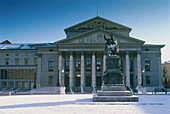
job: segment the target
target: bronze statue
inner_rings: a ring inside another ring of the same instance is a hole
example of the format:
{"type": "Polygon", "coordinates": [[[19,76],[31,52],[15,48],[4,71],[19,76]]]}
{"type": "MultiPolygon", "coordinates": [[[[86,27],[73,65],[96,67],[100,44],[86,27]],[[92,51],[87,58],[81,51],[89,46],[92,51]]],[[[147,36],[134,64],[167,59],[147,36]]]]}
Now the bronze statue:
{"type": "Polygon", "coordinates": [[[120,64],[120,59],[121,59],[118,54],[119,52],[119,50],[118,45],[113,36],[114,35],[110,35],[110,38],[106,38],[105,34],[104,37],[105,41],[106,39],[105,50],[107,54],[106,61],[106,71],[104,72],[103,79],[103,85],[105,85],[106,83],[106,85],[110,84],[115,85],[122,85],[124,82],[123,75],[121,71],[120,64]]]}
{"type": "Polygon", "coordinates": [[[118,54],[119,51],[117,42],[114,40],[113,35],[110,35],[110,38],[106,38],[105,34],[104,37],[105,41],[106,39],[105,50],[107,53],[107,55],[111,56],[115,55],[119,55],[118,54]]]}

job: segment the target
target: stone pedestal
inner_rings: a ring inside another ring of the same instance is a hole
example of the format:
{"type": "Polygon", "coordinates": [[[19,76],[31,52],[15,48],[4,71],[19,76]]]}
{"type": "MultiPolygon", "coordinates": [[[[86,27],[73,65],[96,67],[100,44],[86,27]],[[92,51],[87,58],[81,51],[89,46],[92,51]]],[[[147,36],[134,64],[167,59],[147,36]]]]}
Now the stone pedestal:
{"type": "Polygon", "coordinates": [[[101,88],[102,90],[97,91],[97,95],[94,95],[93,98],[93,102],[138,102],[138,97],[132,95],[132,92],[128,91],[127,91],[125,86],[102,86],[101,88]]]}
{"type": "Polygon", "coordinates": [[[124,87],[124,82],[123,75],[120,68],[120,57],[116,55],[112,56],[107,56],[106,61],[106,70],[104,74],[103,79],[104,82],[102,86],[100,91],[97,91],[97,95],[94,95],[93,98],[93,102],[138,102],[138,97],[134,96],[133,96],[131,91],[127,91],[125,85],[124,87]]]}
{"type": "Polygon", "coordinates": [[[106,61],[106,70],[103,77],[104,84],[112,84],[119,85],[124,83],[123,75],[120,68],[120,59],[122,59],[118,56],[107,56],[106,61]]]}
{"type": "Polygon", "coordinates": [[[65,89],[67,88],[63,87],[60,87],[60,93],[61,95],[65,95],[65,89]]]}

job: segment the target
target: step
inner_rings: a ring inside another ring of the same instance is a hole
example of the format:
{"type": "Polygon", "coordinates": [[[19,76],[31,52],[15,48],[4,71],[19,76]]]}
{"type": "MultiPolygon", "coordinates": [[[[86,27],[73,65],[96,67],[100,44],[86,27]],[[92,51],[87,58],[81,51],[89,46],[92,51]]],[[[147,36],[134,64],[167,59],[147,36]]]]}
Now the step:
{"type": "Polygon", "coordinates": [[[136,96],[100,96],[94,95],[93,98],[93,102],[138,102],[138,97],[136,96]]]}
{"type": "Polygon", "coordinates": [[[97,95],[100,96],[132,96],[132,92],[128,91],[105,91],[99,90],[98,92],[97,90],[97,95]]]}
{"type": "Polygon", "coordinates": [[[126,87],[124,86],[101,86],[101,90],[104,91],[126,91],[126,87]]]}

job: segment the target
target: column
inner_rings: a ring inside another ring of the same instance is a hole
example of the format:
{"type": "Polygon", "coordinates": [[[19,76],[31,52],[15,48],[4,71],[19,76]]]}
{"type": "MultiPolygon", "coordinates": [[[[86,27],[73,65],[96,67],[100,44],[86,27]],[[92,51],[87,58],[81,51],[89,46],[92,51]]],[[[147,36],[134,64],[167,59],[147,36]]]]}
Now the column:
{"type": "Polygon", "coordinates": [[[93,92],[95,92],[96,82],[96,65],[95,52],[93,52],[92,55],[92,82],[93,92]]]}
{"type": "Polygon", "coordinates": [[[130,75],[129,62],[129,52],[126,52],[126,86],[130,87],[130,75]]]}
{"type": "Polygon", "coordinates": [[[85,65],[84,52],[82,52],[81,55],[81,92],[84,93],[83,88],[85,85],[85,65]]]}
{"type": "Polygon", "coordinates": [[[60,51],[59,56],[59,85],[62,86],[62,69],[63,71],[62,66],[63,68],[62,64],[63,66],[62,61],[62,53],[60,51]]]}
{"type": "Polygon", "coordinates": [[[104,52],[103,59],[103,74],[104,76],[104,72],[106,71],[106,54],[104,52]]]}
{"type": "MultiPolygon", "coordinates": [[[[0,80],[0,89],[2,89],[2,81],[0,80]]],[[[1,69],[0,71],[0,77],[1,79],[1,69]]]]}
{"type": "Polygon", "coordinates": [[[138,86],[140,87],[142,82],[141,71],[141,55],[139,51],[137,53],[137,72],[138,76],[137,74],[138,78],[138,86]]]}
{"type": "MultiPolygon", "coordinates": [[[[36,88],[41,88],[42,84],[41,86],[41,70],[42,60],[41,56],[42,58],[42,54],[38,54],[38,65],[36,79],[36,88]]],[[[21,81],[21,85],[22,87],[22,83],[21,81]]]]}
{"type": "Polygon", "coordinates": [[[162,88],[163,88],[162,79],[162,74],[161,61],[161,53],[158,53],[157,58],[158,56],[158,73],[159,87],[162,88]]]}
{"type": "Polygon", "coordinates": [[[84,53],[82,51],[81,56],[81,86],[85,86],[85,64],[84,53]]]}
{"type": "Polygon", "coordinates": [[[72,88],[74,84],[74,65],[73,52],[70,52],[70,60],[69,73],[69,82],[70,90],[72,93],[72,88]]]}

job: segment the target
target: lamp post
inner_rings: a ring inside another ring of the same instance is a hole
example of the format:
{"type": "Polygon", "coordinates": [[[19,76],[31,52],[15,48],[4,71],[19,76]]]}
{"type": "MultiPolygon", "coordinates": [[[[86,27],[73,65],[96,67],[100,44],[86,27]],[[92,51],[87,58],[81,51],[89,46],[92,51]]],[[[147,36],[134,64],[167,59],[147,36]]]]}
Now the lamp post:
{"type": "Polygon", "coordinates": [[[146,84],[144,84],[144,79],[145,69],[143,69],[142,72],[142,85],[141,83],[142,86],[146,84]]]}
{"type": "Polygon", "coordinates": [[[60,89],[60,93],[61,95],[65,95],[65,91],[64,82],[64,68],[62,71],[61,82],[60,89]]]}
{"type": "Polygon", "coordinates": [[[62,71],[62,85],[64,88],[64,68],[62,71]]]}
{"type": "Polygon", "coordinates": [[[166,68],[165,66],[163,70],[163,74],[165,81],[165,88],[167,88],[167,79],[166,75],[167,71],[166,73],[166,68]]]}

